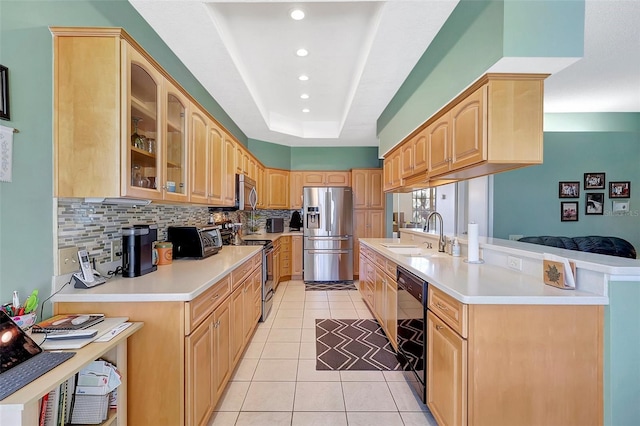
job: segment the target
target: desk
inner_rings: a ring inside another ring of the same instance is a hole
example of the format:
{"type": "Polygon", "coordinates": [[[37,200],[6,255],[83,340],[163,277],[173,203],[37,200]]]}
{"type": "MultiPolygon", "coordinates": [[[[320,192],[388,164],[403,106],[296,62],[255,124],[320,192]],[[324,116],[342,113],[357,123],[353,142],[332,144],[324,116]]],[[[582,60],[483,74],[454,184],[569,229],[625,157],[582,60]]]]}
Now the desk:
{"type": "Polygon", "coordinates": [[[77,354],[62,364],[0,402],[0,425],[15,425],[30,426],[38,424],[40,399],[67,379],[98,358],[103,358],[116,365],[121,375],[122,382],[118,389],[118,403],[117,410],[110,410],[108,418],[102,425],[116,424],[116,418],[118,426],[126,426],[127,422],[127,339],[142,327],[144,323],[136,322],[108,342],[94,342],[80,349],[72,350],[77,354]]]}

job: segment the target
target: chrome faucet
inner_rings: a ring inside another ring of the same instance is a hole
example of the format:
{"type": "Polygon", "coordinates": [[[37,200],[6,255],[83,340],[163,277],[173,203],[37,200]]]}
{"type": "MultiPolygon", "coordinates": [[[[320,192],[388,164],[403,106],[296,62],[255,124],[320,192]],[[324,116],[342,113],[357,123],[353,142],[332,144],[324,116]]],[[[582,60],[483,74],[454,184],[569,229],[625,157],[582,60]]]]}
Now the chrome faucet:
{"type": "Polygon", "coordinates": [[[442,217],[439,212],[434,211],[429,214],[426,220],[426,224],[422,231],[429,232],[429,225],[431,217],[435,215],[439,220],[440,225],[439,230],[438,252],[445,252],[446,244],[446,240],[443,233],[443,221],[442,217]]]}

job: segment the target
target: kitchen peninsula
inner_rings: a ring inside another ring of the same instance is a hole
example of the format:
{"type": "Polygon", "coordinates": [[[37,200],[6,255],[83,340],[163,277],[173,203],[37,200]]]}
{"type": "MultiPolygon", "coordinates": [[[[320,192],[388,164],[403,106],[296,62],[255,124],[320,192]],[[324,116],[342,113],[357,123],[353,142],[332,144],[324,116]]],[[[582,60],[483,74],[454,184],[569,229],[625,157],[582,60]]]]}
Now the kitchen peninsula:
{"type": "MultiPolygon", "coordinates": [[[[395,301],[376,302],[376,297],[393,296],[394,291],[377,291],[378,278],[390,264],[403,267],[428,283],[428,299],[426,303],[427,404],[440,424],[557,424],[570,425],[602,424],[613,408],[608,405],[615,392],[616,373],[608,364],[615,340],[608,336],[612,334],[609,282],[640,276],[640,261],[558,249],[496,239],[480,239],[485,264],[467,264],[463,257],[453,257],[429,248],[424,242],[437,242],[437,236],[414,230],[401,234],[401,239],[362,239],[361,269],[383,270],[374,274],[373,307],[383,307],[375,316],[389,316],[385,309],[395,305],[395,301]],[[575,261],[577,268],[577,290],[563,290],[542,284],[542,263],[543,253],[552,253],[575,261]],[[510,255],[521,259],[521,271],[507,269],[507,260],[510,255]]],[[[627,411],[635,408],[623,407],[627,411]]]]}
{"type": "Polygon", "coordinates": [[[64,287],[53,299],[55,313],[79,313],[100,312],[110,316],[127,316],[133,321],[142,321],[146,326],[130,338],[128,348],[129,371],[128,418],[129,424],[181,425],[206,423],[223,391],[244,348],[252,336],[260,315],[261,262],[261,246],[225,246],[217,255],[201,260],[175,260],[171,265],[159,266],[157,271],[135,278],[115,278],[100,286],[85,290],[64,287]]]}

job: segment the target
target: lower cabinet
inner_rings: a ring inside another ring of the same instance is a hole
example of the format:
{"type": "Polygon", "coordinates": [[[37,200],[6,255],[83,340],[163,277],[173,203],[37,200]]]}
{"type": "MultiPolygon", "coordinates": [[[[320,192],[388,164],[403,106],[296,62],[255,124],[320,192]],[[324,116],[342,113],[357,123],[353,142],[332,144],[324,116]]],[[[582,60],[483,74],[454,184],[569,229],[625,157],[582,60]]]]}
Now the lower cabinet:
{"type": "Polygon", "coordinates": [[[466,424],[467,388],[467,341],[457,334],[434,314],[428,310],[427,317],[427,378],[427,404],[439,426],[460,425],[466,424]]]}
{"type": "Polygon", "coordinates": [[[210,415],[213,411],[215,400],[214,382],[216,382],[214,365],[211,361],[214,357],[214,343],[216,331],[214,315],[211,315],[207,321],[199,326],[191,335],[187,337],[185,341],[187,364],[191,368],[187,368],[186,387],[187,398],[193,402],[188,408],[187,415],[187,424],[198,425],[206,424],[210,415]]]}
{"type": "Polygon", "coordinates": [[[397,284],[395,275],[396,264],[377,255],[366,247],[363,246],[359,258],[360,276],[358,289],[366,303],[379,323],[393,347],[397,350],[397,284]]]}
{"type": "Polygon", "coordinates": [[[218,401],[224,391],[239,358],[257,325],[261,311],[262,254],[258,253],[190,302],[171,301],[153,302],[57,302],[54,306],[55,313],[81,313],[100,312],[109,317],[128,317],[131,321],[143,322],[144,326],[127,341],[128,376],[127,409],[128,425],[207,425],[218,401]],[[240,283],[233,283],[233,276],[239,276],[240,283]]]}
{"type": "Polygon", "coordinates": [[[291,274],[293,279],[301,279],[303,274],[303,236],[292,236],[291,253],[291,274]]]}

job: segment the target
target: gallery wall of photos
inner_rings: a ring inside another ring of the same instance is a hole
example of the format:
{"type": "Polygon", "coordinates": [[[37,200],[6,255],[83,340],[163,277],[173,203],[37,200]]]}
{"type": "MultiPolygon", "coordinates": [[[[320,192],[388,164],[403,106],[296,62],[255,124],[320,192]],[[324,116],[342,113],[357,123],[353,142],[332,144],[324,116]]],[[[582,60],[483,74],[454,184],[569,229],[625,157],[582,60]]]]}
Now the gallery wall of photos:
{"type": "Polygon", "coordinates": [[[561,221],[565,222],[578,221],[580,209],[581,185],[584,192],[583,198],[585,215],[604,215],[606,210],[610,209],[611,214],[623,214],[629,211],[629,201],[631,193],[631,185],[630,181],[614,181],[606,182],[606,174],[598,172],[596,173],[584,173],[583,181],[563,181],[559,182],[559,198],[565,200],[560,202],[560,213],[561,221]],[[607,204],[606,199],[610,202],[607,204]]]}

